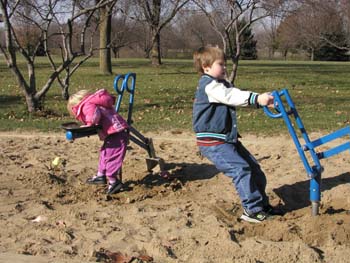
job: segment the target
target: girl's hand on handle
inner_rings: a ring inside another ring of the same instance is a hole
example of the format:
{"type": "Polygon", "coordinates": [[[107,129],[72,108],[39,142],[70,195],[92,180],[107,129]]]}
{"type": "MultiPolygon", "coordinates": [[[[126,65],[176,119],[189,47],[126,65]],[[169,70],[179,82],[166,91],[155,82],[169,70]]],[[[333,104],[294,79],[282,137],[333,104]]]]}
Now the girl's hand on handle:
{"type": "Polygon", "coordinates": [[[273,107],[274,99],[274,97],[269,93],[264,93],[259,95],[257,101],[260,106],[264,106],[273,107]]]}

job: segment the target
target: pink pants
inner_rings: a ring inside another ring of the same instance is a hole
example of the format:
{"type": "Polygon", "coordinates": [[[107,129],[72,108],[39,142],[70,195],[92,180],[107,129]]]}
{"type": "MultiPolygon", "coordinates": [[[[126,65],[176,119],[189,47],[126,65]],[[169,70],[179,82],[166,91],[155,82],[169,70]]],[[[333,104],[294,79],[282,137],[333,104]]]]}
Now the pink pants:
{"type": "Polygon", "coordinates": [[[100,155],[99,159],[98,172],[100,174],[106,175],[109,180],[115,181],[117,173],[121,168],[126,153],[128,138],[128,134],[125,130],[117,133],[107,136],[100,150],[100,155]]]}

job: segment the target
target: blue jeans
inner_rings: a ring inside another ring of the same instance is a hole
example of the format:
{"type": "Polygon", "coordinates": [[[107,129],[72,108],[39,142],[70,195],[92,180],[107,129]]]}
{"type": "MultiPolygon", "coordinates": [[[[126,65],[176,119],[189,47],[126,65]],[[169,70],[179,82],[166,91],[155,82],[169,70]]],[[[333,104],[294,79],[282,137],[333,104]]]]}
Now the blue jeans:
{"type": "Polygon", "coordinates": [[[229,144],[227,143],[214,146],[199,146],[201,153],[213,163],[219,171],[224,173],[226,176],[231,177],[234,185],[242,202],[242,206],[246,209],[248,213],[255,213],[260,211],[269,204],[268,198],[265,192],[266,184],[266,177],[256,160],[240,142],[233,144],[229,144]]]}

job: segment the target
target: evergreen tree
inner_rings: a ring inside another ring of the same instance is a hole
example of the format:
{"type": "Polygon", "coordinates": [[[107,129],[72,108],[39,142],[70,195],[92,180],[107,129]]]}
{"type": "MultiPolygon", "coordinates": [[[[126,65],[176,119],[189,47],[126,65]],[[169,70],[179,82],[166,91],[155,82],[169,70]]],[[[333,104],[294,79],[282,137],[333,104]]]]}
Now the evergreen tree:
{"type": "Polygon", "coordinates": [[[257,59],[257,51],[256,46],[257,42],[254,38],[254,34],[252,32],[251,28],[247,28],[244,32],[241,37],[242,41],[241,48],[241,55],[242,59],[253,60],[257,59]]]}
{"type": "MultiPolygon", "coordinates": [[[[254,34],[252,33],[252,29],[248,26],[241,35],[240,38],[240,43],[241,53],[240,57],[243,59],[249,60],[253,60],[257,59],[257,51],[256,46],[257,42],[254,38],[254,34]]],[[[243,18],[239,23],[239,28],[242,28],[247,22],[243,18]]],[[[231,39],[232,43],[235,43],[234,38],[235,40],[235,32],[234,32],[231,39]]],[[[236,46],[233,51],[236,52],[236,46]]],[[[228,50],[227,54],[231,55],[228,50]]]]}
{"type": "MultiPolygon", "coordinates": [[[[314,54],[315,56],[315,60],[324,61],[348,61],[349,59],[349,55],[347,55],[348,50],[344,49],[340,49],[336,47],[328,42],[324,42],[320,47],[321,48],[316,49],[314,54]]],[[[325,34],[324,38],[329,40],[332,44],[333,43],[338,46],[345,47],[349,47],[346,43],[346,36],[342,30],[329,34],[325,34]]]]}

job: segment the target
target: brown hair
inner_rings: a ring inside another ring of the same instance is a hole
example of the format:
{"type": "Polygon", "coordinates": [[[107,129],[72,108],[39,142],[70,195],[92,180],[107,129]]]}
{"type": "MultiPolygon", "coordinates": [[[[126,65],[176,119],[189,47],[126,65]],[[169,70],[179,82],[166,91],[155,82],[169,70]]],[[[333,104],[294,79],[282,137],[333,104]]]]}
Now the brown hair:
{"type": "Polygon", "coordinates": [[[82,101],[85,96],[92,94],[87,90],[81,90],[77,92],[76,93],[71,95],[68,100],[67,105],[67,109],[69,113],[73,116],[74,116],[72,109],[72,107],[76,106],[78,104],[82,101]]]}
{"type": "Polygon", "coordinates": [[[198,49],[198,50],[194,52],[193,57],[194,62],[194,66],[196,70],[199,74],[204,74],[203,67],[210,66],[216,61],[214,60],[223,59],[224,61],[225,57],[223,50],[217,47],[207,46],[205,46],[198,49]]]}

